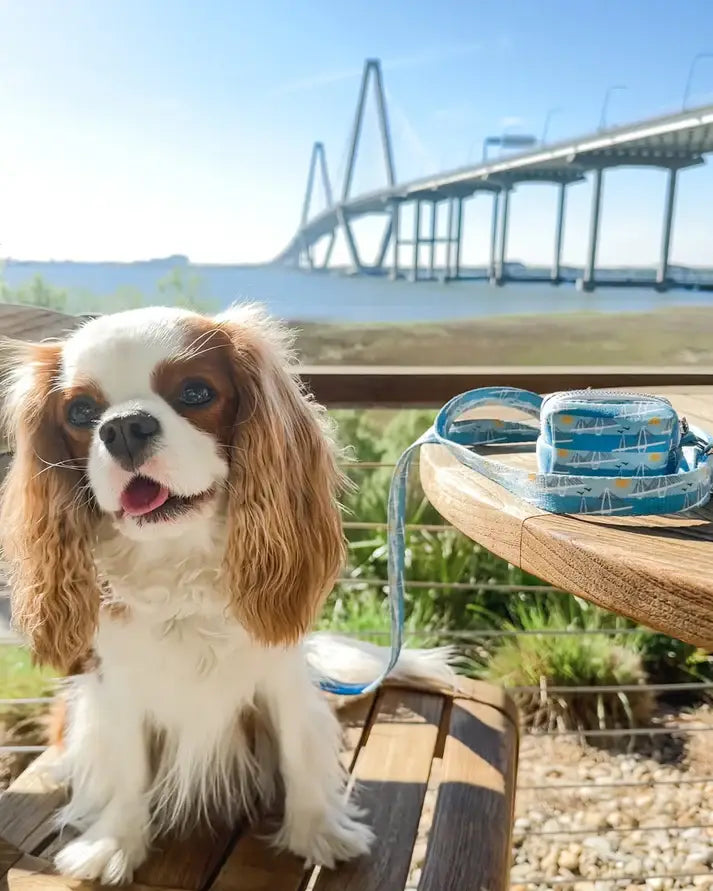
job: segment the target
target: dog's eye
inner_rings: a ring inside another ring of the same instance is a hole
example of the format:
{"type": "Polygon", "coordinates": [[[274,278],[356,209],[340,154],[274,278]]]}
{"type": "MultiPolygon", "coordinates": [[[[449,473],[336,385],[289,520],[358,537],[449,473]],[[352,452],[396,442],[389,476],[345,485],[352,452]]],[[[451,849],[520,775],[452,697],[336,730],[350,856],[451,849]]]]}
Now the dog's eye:
{"type": "Polygon", "coordinates": [[[178,398],[179,402],[188,406],[202,406],[211,402],[215,397],[215,393],[209,385],[199,380],[191,380],[184,383],[178,398]]]}
{"type": "Polygon", "coordinates": [[[85,396],[81,396],[74,399],[67,405],[66,412],[67,421],[74,427],[85,428],[93,426],[98,420],[101,414],[101,408],[91,397],[85,396]]]}

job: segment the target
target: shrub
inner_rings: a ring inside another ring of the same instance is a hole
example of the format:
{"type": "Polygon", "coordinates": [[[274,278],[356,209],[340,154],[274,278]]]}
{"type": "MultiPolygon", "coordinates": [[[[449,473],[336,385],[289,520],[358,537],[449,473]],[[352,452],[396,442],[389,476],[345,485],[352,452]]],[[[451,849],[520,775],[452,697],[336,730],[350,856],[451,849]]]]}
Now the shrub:
{"type": "Polygon", "coordinates": [[[649,691],[620,692],[549,692],[548,687],[565,687],[638,685],[646,682],[638,634],[624,633],[623,623],[598,609],[569,598],[576,604],[555,604],[550,597],[546,604],[521,603],[517,611],[519,622],[505,622],[503,630],[526,633],[503,638],[495,645],[480,674],[487,679],[507,686],[537,688],[513,692],[524,720],[535,728],[579,730],[645,726],[650,723],[654,701],[649,691]]]}

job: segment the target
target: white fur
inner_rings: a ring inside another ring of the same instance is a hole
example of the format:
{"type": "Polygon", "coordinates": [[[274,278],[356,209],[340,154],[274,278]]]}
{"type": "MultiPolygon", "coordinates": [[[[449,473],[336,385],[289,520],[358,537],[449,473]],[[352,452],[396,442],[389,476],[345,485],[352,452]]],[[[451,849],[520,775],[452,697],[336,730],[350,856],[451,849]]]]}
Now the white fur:
{"type": "MultiPolygon", "coordinates": [[[[231,820],[272,804],[278,773],[285,791],[284,818],[274,837],[276,844],[325,867],[367,852],[373,835],[346,793],[346,778],[339,762],[340,730],[336,717],[315,683],[315,675],[328,674],[354,683],[374,678],[385,656],[379,648],[325,635],[314,635],[296,647],[270,648],[256,644],[226,609],[220,583],[225,530],[226,464],[213,438],[195,429],[151,391],[151,374],[156,364],[181,352],[180,321],[190,316],[180,310],[150,309],[97,319],[72,336],[64,349],[63,382],[68,387],[88,379],[98,382],[110,401],[105,417],[131,406],[153,412],[162,422],[162,443],[146,471],[173,491],[190,496],[217,486],[218,494],[207,507],[175,522],[143,526],[131,518],[115,519],[119,496],[130,475],[118,467],[95,435],[87,475],[100,505],[107,513],[96,547],[96,563],[111,592],[102,611],[95,643],[99,669],[68,681],[69,721],[61,772],[72,788],[72,797],[60,819],[84,832],[61,850],[55,861],[64,875],[111,884],[129,881],[158,831],[183,827],[200,818],[231,820]],[[260,716],[254,746],[248,747],[241,719],[253,712],[260,716]],[[150,764],[150,741],[158,736],[161,742],[158,764],[150,764]]],[[[444,684],[453,681],[444,652],[405,651],[395,673],[398,677],[444,684]]]]}

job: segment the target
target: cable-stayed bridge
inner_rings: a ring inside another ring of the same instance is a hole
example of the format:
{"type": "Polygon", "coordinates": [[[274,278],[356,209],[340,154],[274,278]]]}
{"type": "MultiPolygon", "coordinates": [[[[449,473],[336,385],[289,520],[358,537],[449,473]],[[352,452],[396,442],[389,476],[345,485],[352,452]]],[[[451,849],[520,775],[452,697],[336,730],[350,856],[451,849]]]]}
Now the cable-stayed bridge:
{"type": "Polygon", "coordinates": [[[274,261],[314,269],[328,268],[338,231],[343,233],[352,271],[359,274],[389,274],[395,278],[407,275],[415,281],[426,278],[458,279],[462,276],[463,208],[466,199],[483,192],[491,194],[492,206],[488,279],[496,285],[506,281],[509,203],[511,193],[520,183],[552,183],[558,190],[553,261],[549,279],[558,284],[562,279],[562,248],[568,187],[592,174],[593,184],[586,261],[579,286],[586,291],[595,288],[604,174],[607,169],[624,166],[660,168],[667,172],[661,245],[655,282],[662,290],[670,284],[670,251],[677,183],[680,170],[705,163],[705,156],[713,151],[713,104],[604,130],[552,144],[542,144],[518,154],[466,166],[403,183],[397,183],[380,61],[372,59],[365,63],[350,141],[343,185],[335,198],[328,173],[323,143],[314,143],[300,225],[292,240],[274,261]],[[374,92],[387,182],[383,188],[354,196],[351,192],[370,85],[374,92]],[[351,224],[364,215],[386,215],[387,223],[374,263],[365,264],[351,224]],[[309,210],[318,174],[328,207],[310,219],[309,210]],[[407,202],[413,205],[413,232],[403,232],[402,209],[407,202]],[[437,209],[444,203],[447,207],[446,235],[437,232],[437,209]],[[438,270],[435,265],[437,244],[445,244],[445,261],[438,270]],[[327,246],[317,267],[315,246],[325,238],[327,246]],[[424,207],[430,205],[428,232],[424,233],[424,207]]]}

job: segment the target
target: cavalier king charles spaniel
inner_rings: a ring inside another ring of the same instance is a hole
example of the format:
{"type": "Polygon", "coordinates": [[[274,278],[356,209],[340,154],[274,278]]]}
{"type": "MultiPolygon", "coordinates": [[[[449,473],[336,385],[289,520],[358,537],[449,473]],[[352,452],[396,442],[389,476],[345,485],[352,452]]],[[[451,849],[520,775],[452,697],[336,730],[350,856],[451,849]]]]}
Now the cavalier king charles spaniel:
{"type": "MultiPolygon", "coordinates": [[[[213,319],[177,308],[147,308],[92,319],[62,342],[4,345],[5,421],[15,455],[4,486],[0,519],[1,544],[11,573],[13,622],[28,640],[38,661],[67,675],[61,765],[72,794],[60,820],[82,831],[57,854],[56,865],[64,875],[111,884],[129,881],[156,834],[207,818],[234,820],[270,806],[279,788],[285,804],[274,842],[311,862],[327,866],[367,853],[372,834],[349,795],[339,757],[341,727],[318,683],[321,674],[359,683],[379,674],[381,649],[308,631],[343,564],[344,544],[338,499],[342,479],[325,414],[300,388],[285,331],[256,307],[236,307],[213,319]]],[[[402,678],[448,683],[452,677],[443,652],[404,651],[394,674],[402,678]]]]}

